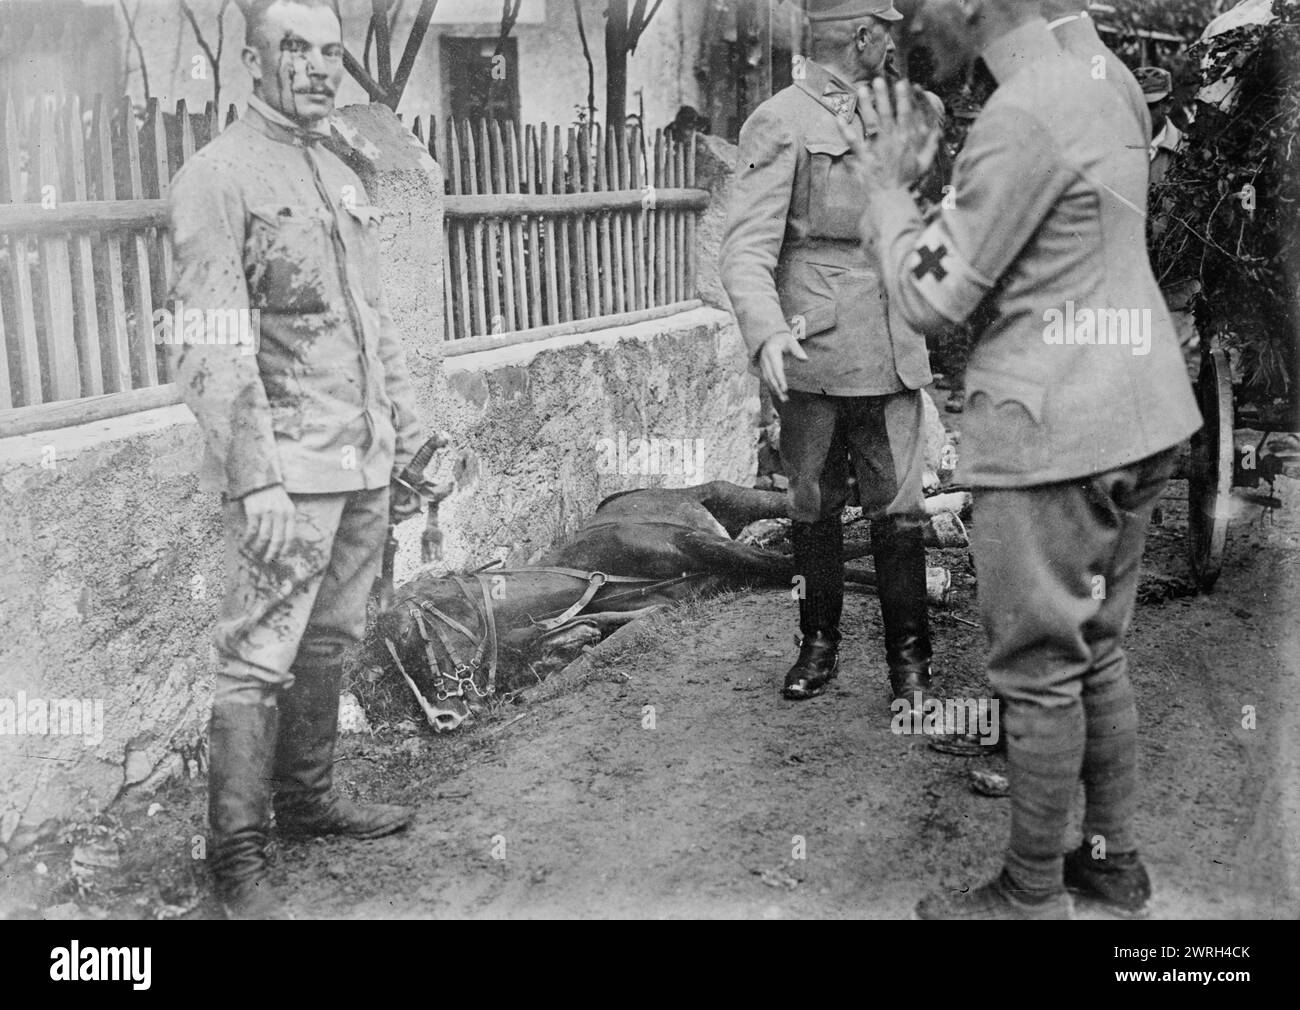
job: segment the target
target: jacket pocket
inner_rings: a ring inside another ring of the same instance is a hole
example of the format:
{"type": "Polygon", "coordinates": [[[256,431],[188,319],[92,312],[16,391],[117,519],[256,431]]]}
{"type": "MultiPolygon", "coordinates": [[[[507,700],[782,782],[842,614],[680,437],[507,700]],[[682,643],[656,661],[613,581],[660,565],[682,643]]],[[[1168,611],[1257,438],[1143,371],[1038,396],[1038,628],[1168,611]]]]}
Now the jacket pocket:
{"type": "Polygon", "coordinates": [[[839,322],[840,314],[837,300],[836,277],[845,272],[842,268],[831,267],[792,258],[779,266],[776,278],[783,313],[792,333],[800,340],[833,331],[839,322]]]}
{"type": "Polygon", "coordinates": [[[973,368],[966,374],[966,424],[964,433],[970,458],[981,470],[987,467],[1004,472],[1028,473],[1048,466],[1052,460],[1048,432],[1043,420],[1046,388],[1043,384],[1004,372],[973,368]]]}
{"type": "Polygon", "coordinates": [[[802,309],[792,315],[787,319],[792,333],[798,341],[836,327],[838,318],[837,306],[832,300],[802,309]]]}
{"type": "Polygon", "coordinates": [[[359,261],[364,298],[377,308],[381,288],[379,246],[380,227],[384,214],[379,208],[366,205],[345,205],[349,218],[356,224],[357,246],[360,252],[359,261]]]}
{"type": "Polygon", "coordinates": [[[244,263],[252,307],[275,313],[322,313],[329,308],[334,255],[328,220],[319,208],[304,205],[265,204],[250,207],[244,263]]]}
{"type": "Polygon", "coordinates": [[[858,240],[858,224],[863,208],[847,160],[849,145],[840,139],[805,142],[805,147],[809,162],[809,189],[808,194],[809,238],[848,240],[858,240]]]}
{"type": "Polygon", "coordinates": [[[261,378],[270,411],[271,428],[275,435],[295,440],[302,439],[304,427],[304,397],[300,378],[292,371],[275,368],[262,368],[261,378]]]}

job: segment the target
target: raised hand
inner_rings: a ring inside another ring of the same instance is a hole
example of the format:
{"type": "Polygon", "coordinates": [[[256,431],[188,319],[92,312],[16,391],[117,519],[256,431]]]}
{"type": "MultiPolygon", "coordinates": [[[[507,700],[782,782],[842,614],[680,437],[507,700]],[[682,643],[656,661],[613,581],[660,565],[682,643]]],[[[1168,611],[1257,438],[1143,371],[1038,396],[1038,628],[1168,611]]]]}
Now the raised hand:
{"type": "Polygon", "coordinates": [[[940,137],[939,130],[926,122],[925,117],[913,107],[911,83],[899,80],[894,87],[894,100],[891,104],[888,86],[883,78],[875,78],[869,90],[864,84],[857,87],[860,107],[873,106],[877,113],[880,128],[873,138],[863,137],[855,121],[838,123],[841,135],[850,148],[848,162],[859,185],[868,196],[879,189],[910,188],[929,168],[937,154],[940,137]]]}

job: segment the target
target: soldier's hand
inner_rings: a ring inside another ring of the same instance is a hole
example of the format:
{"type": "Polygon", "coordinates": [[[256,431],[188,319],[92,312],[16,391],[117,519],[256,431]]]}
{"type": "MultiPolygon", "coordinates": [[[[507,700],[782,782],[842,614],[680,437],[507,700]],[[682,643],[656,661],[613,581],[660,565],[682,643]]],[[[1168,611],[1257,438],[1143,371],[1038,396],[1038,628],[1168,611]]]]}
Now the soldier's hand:
{"type": "Polygon", "coordinates": [[[865,86],[858,86],[859,103],[864,107],[874,106],[879,120],[879,131],[873,139],[867,140],[853,123],[838,122],[842,137],[850,146],[849,163],[860,186],[869,194],[878,189],[909,188],[930,168],[937,153],[940,136],[939,131],[926,123],[925,117],[914,109],[910,84],[904,80],[895,83],[893,104],[884,78],[875,78],[870,89],[865,86]]]}
{"type": "Polygon", "coordinates": [[[782,402],[786,401],[788,390],[785,373],[784,356],[789,354],[802,361],[808,361],[808,356],[791,332],[785,331],[774,334],[765,341],[759,353],[759,365],[762,378],[774,395],[782,402]]]}
{"type": "Polygon", "coordinates": [[[245,517],[244,543],[250,553],[268,563],[275,561],[293,537],[295,509],[291,498],[281,485],[275,485],[249,494],[242,499],[245,517]]]}

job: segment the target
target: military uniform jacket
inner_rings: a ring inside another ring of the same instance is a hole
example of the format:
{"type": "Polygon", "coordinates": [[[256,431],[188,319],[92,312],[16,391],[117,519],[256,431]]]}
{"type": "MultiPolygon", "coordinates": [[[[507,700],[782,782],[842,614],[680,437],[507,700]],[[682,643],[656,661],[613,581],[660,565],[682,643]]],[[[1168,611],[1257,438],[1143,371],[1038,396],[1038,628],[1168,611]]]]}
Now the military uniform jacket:
{"type": "Polygon", "coordinates": [[[845,163],[848,148],[838,129],[836,114],[855,115],[869,133],[877,119],[872,109],[858,110],[854,91],[813,61],[803,61],[803,77],[762,104],[744,124],[721,258],[721,275],[752,361],[768,337],[788,329],[801,339],[808,362],[786,357],[787,382],[792,389],[835,395],[881,395],[924,386],[932,380],[924,338],[892,313],[870,250],[861,247],[856,226],[864,205],[845,163]]]}
{"type": "Polygon", "coordinates": [[[1140,143],[1152,133],[1150,115],[1141,86],[1128,68],[1102,40],[1090,16],[1085,11],[1075,16],[1053,23],[1052,31],[1059,45],[1066,52],[1088,63],[1091,76],[1095,79],[1104,79],[1117,89],[1139,125],[1137,141],[1126,139],[1125,143],[1140,143]]]}
{"type": "Polygon", "coordinates": [[[1145,145],[1133,147],[1139,126],[1119,88],[1093,77],[1090,65],[1062,51],[1042,20],[1037,19],[992,44],[983,55],[999,85],[972,127],[954,170],[955,203],[927,225],[900,188],[877,194],[864,227],[874,230],[884,276],[895,305],[917,329],[937,336],[975,314],[984,321],[968,361],[962,447],[961,479],[978,486],[1017,487],[1075,479],[1127,465],[1180,443],[1201,425],[1172,321],[1150,267],[1145,241],[1147,166],[1145,145]]]}
{"type": "Polygon", "coordinates": [[[409,374],[380,283],[378,234],[380,215],[369,203],[359,178],[320,143],[329,127],[311,134],[254,97],[245,116],[194,155],[173,181],[169,203],[176,278],[171,292],[176,311],[256,311],[256,349],[225,344],[212,332],[179,346],[173,358],[177,381],[205,436],[206,450],[201,473],[202,487],[236,498],[278,483],[291,493],[329,493],[382,488],[418,448],[420,432],[409,374]]]}

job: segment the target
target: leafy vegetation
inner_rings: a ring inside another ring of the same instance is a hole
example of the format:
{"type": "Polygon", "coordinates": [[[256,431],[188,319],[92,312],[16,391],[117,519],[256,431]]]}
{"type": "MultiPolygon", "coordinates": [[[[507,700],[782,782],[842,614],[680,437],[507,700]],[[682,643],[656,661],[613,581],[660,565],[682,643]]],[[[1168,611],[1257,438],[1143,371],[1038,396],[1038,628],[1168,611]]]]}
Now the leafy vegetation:
{"type": "Polygon", "coordinates": [[[1261,402],[1288,400],[1295,385],[1297,317],[1294,294],[1300,273],[1300,240],[1295,222],[1300,221],[1300,72],[1295,55],[1300,49],[1300,0],[1274,0],[1275,22],[1234,29],[1191,49],[1203,86],[1236,75],[1235,99],[1225,110],[1198,101],[1195,120],[1166,178],[1150,194],[1151,255],[1156,274],[1164,287],[1195,279],[1202,286],[1194,307],[1201,337],[1218,339],[1234,354],[1249,399],[1261,402]]]}

